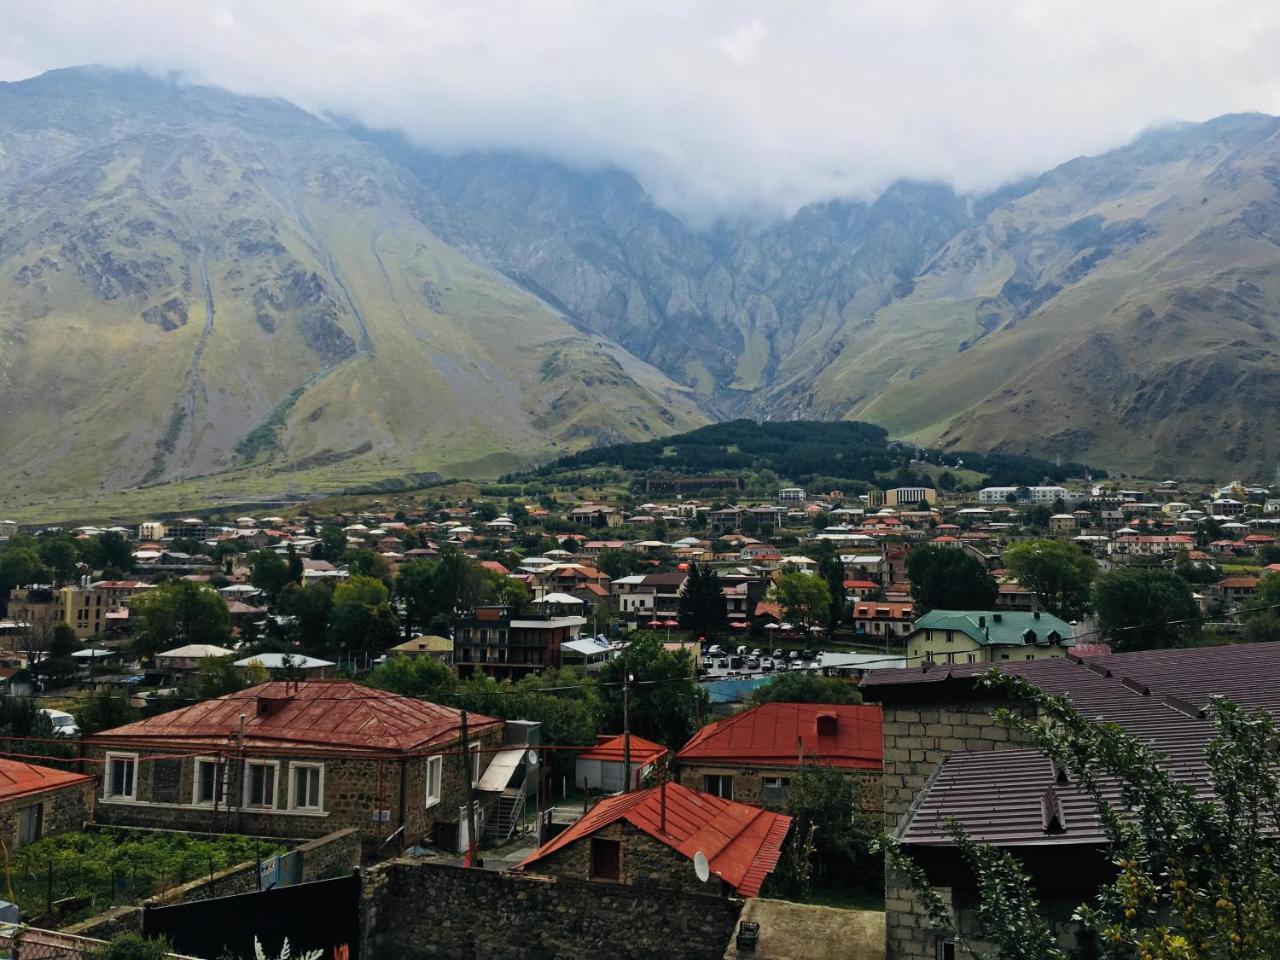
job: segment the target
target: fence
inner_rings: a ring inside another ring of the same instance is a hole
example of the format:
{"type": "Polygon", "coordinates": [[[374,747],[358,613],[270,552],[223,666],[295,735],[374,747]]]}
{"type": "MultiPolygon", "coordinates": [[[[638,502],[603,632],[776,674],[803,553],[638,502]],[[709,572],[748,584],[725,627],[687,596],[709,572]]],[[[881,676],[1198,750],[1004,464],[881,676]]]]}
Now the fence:
{"type": "MultiPolygon", "coordinates": [[[[0,924],[0,957],[16,960],[82,960],[103,945],[104,941],[90,938],[80,937],[63,933],[11,924],[0,924]]],[[[194,958],[170,953],[171,960],[194,960],[194,958]]]]}

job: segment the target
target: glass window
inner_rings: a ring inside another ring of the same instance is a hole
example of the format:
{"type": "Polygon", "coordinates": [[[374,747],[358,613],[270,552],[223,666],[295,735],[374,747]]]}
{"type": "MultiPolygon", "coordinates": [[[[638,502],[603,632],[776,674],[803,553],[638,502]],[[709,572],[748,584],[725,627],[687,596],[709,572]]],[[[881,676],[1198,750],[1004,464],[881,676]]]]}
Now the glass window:
{"type": "Polygon", "coordinates": [[[442,797],[443,756],[437,755],[428,758],[426,768],[426,806],[430,807],[440,801],[442,797]]]}
{"type": "Polygon", "coordinates": [[[107,760],[107,771],[105,796],[109,798],[134,799],[136,783],[135,777],[136,769],[136,755],[113,755],[109,754],[107,760]]]}
{"type": "Polygon", "coordinates": [[[257,763],[249,762],[247,766],[246,789],[246,806],[263,807],[273,807],[275,803],[275,787],[276,767],[274,763],[257,763]]]}
{"type": "Polygon", "coordinates": [[[733,793],[732,787],[733,783],[733,777],[729,775],[705,775],[704,780],[704,792],[725,799],[732,799],[733,793]]]}
{"type": "Polygon", "coordinates": [[[479,743],[474,743],[469,745],[470,755],[471,780],[473,785],[479,781],[481,774],[481,755],[479,743]]]}
{"type": "Polygon", "coordinates": [[[18,811],[17,820],[19,846],[35,842],[40,838],[42,831],[42,804],[34,804],[18,811]]]}
{"type": "Polygon", "coordinates": [[[290,768],[293,783],[292,796],[292,808],[297,809],[322,810],[322,766],[293,764],[290,768]]]}
{"type": "Polygon", "coordinates": [[[621,848],[620,841],[600,838],[592,838],[590,854],[590,875],[592,879],[602,880],[617,881],[621,880],[621,848]]]}
{"type": "Polygon", "coordinates": [[[195,804],[220,804],[225,802],[224,792],[225,770],[216,759],[196,759],[195,764],[194,799],[195,804]]]}

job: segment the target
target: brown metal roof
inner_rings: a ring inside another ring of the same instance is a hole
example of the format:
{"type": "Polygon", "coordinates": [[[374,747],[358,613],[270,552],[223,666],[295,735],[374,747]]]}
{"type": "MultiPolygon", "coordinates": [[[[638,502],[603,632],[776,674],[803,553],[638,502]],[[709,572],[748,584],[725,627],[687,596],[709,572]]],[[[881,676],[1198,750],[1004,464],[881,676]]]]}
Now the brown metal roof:
{"type": "MultiPolygon", "coordinates": [[[[1087,718],[1117,724],[1167,758],[1167,763],[1179,780],[1192,784],[1204,796],[1210,791],[1204,752],[1215,731],[1199,714],[1212,695],[1226,696],[1247,709],[1264,709],[1280,715],[1280,643],[1220,647],[1133,652],[1081,659],[1066,658],[1001,665],[1000,669],[1021,675],[1045,691],[1065,695],[1087,718]]],[[[1106,839],[1088,797],[1057,776],[1049,759],[1033,748],[951,754],[939,767],[899,834],[907,844],[949,845],[947,822],[954,817],[975,840],[1008,845],[1103,843],[1106,839]]],[[[904,683],[961,683],[990,668],[984,665],[963,665],[929,671],[878,671],[866,682],[888,692],[904,683]]],[[[1119,800],[1117,785],[1106,791],[1119,800]]]]}
{"type": "MultiPolygon", "coordinates": [[[[368,754],[413,752],[458,739],[461,713],[455,709],[341,680],[283,681],[279,680],[148,718],[84,738],[88,745],[144,744],[148,747],[236,749],[243,716],[245,748],[260,750],[297,750],[368,754]]],[[[503,723],[499,720],[476,714],[468,714],[471,735],[503,723]]]]}

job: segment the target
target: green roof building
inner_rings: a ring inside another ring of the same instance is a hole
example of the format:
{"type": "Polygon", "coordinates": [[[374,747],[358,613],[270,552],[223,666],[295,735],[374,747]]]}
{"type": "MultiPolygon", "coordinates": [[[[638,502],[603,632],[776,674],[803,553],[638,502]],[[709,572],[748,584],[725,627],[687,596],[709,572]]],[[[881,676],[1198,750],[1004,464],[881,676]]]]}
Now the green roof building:
{"type": "Polygon", "coordinates": [[[916,619],[914,631],[906,637],[907,656],[911,665],[926,663],[996,663],[1004,661],[1042,659],[1062,656],[1074,643],[1072,626],[1058,617],[1042,612],[934,610],[916,619]]]}

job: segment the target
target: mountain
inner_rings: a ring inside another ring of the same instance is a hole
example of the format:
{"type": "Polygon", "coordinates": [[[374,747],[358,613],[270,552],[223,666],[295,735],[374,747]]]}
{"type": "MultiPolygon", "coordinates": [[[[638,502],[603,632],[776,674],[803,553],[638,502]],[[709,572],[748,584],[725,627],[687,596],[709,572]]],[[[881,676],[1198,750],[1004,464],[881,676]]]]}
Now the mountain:
{"type": "Polygon", "coordinates": [[[133,487],[204,475],[206,496],[356,484],[412,473],[491,473],[585,444],[648,437],[708,422],[688,391],[605,337],[586,334],[554,309],[438,238],[416,213],[422,188],[399,168],[334,125],[282,103],[99,70],[70,70],[0,87],[0,458],[0,485],[15,503],[25,494],[55,500],[133,487]]]}
{"type": "Polygon", "coordinates": [[[1156,130],[1109,154],[1079,159],[987,197],[959,196],[945,186],[898,182],[874,201],[817,203],[778,223],[728,222],[698,228],[657,207],[634,179],[618,169],[586,171],[515,153],[432,154],[399,136],[309,114],[286,103],[122,72],[79,67],[0,87],[0,507],[19,513],[67,503],[94,514],[130,503],[182,504],[335,488],[430,474],[487,476],[598,444],[648,440],[734,416],[870,420],[922,444],[1059,457],[1125,469],[1181,473],[1271,471],[1280,429],[1269,413],[1280,399],[1276,312],[1280,302],[1280,120],[1251,114],[1156,130]]]}

